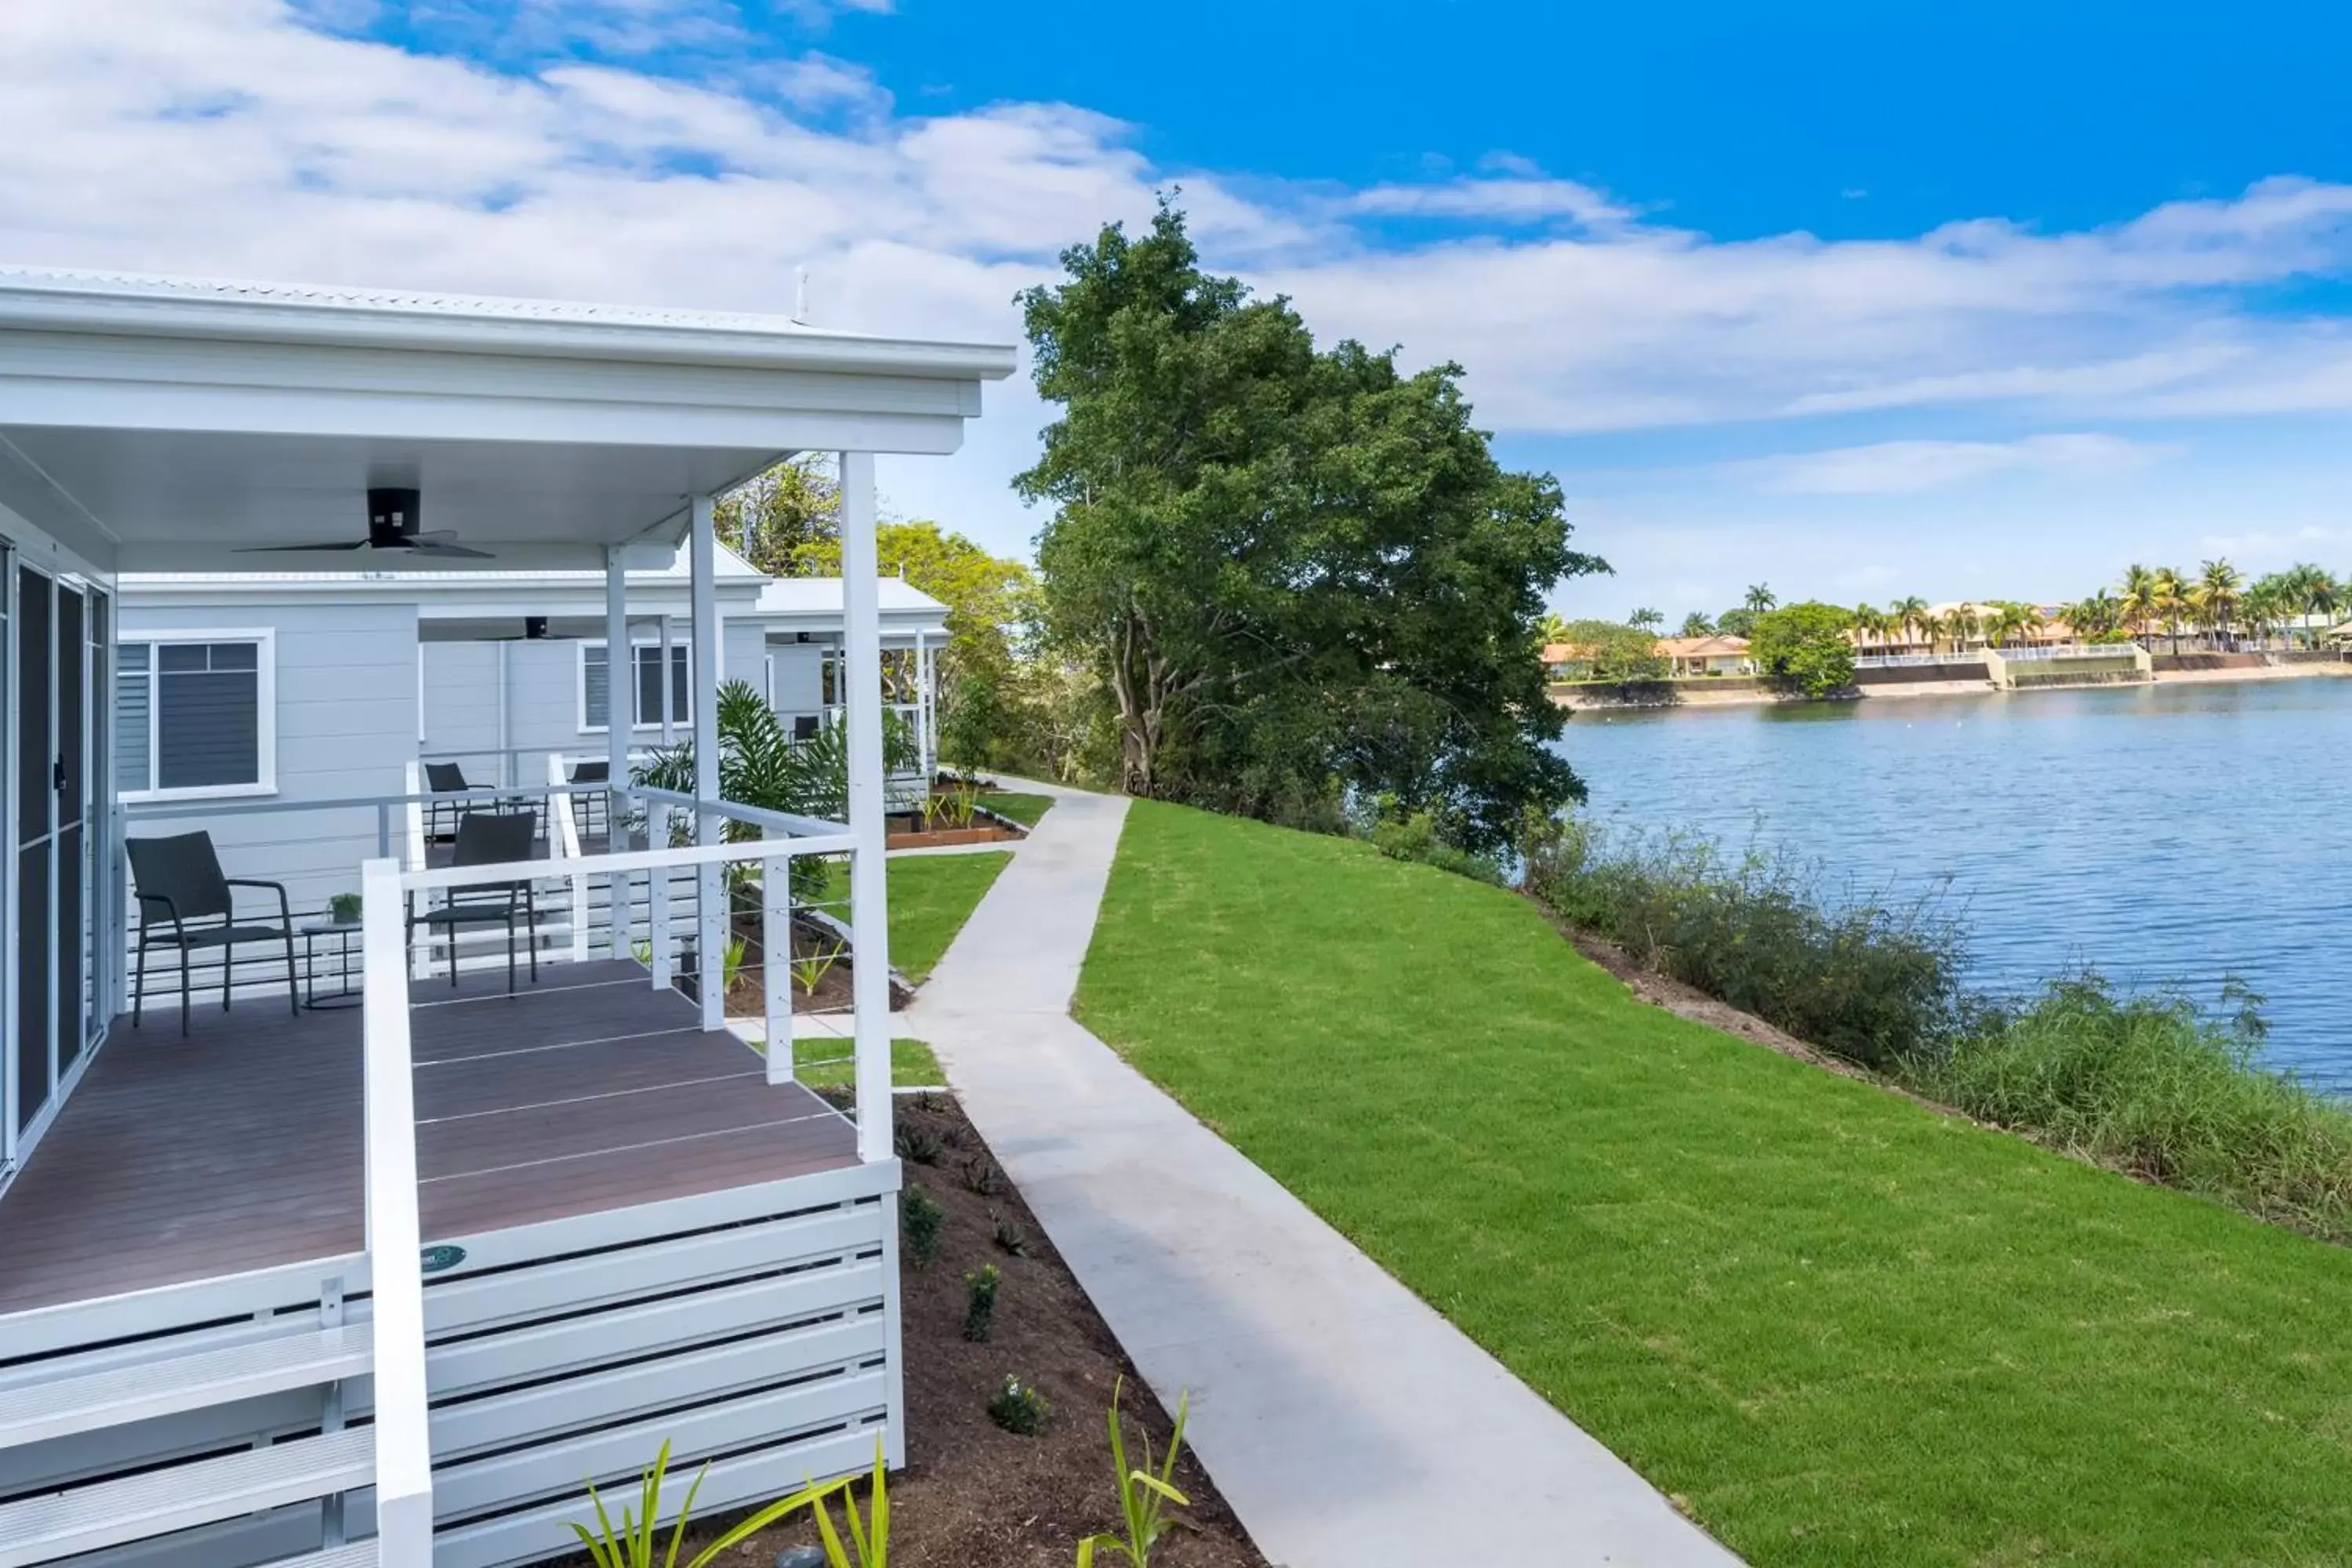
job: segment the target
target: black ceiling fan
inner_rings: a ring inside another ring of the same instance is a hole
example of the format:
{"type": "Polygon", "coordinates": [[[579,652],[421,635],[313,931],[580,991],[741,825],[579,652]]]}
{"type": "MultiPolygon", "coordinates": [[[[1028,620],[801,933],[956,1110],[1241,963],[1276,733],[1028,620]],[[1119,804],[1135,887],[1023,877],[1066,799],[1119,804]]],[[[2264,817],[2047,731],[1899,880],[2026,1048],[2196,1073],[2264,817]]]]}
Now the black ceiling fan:
{"type": "Polygon", "coordinates": [[[421,491],[412,488],[372,488],[367,491],[369,523],[366,539],[240,549],[238,553],[373,550],[402,550],[426,555],[486,559],[493,558],[490,552],[457,544],[454,531],[423,531],[421,528],[421,491]]]}

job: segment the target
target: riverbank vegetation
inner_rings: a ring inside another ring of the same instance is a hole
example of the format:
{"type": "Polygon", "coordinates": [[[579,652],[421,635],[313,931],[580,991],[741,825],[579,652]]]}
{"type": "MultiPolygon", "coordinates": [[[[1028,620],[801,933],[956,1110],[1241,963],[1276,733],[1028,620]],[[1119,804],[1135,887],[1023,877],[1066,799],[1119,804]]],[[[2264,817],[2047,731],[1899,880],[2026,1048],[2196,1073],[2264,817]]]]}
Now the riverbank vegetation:
{"type": "Polygon", "coordinates": [[[1525,890],[1569,924],[1615,942],[1634,960],[1930,1099],[2067,1152],[2337,1241],[2352,1240],[2352,1110],[2259,1065],[2260,1002],[2234,986],[2219,1018],[2176,992],[2122,997],[2095,973],[2056,977],[2036,995],[2011,999],[1972,994],[1962,984],[1966,925],[1937,892],[1901,900],[1824,885],[1817,874],[1786,858],[1753,852],[1734,860],[1700,837],[1630,836],[1607,843],[1571,823],[1528,856],[1525,890]]]}
{"type": "Polygon", "coordinates": [[[1368,845],[1139,802],[1130,813],[1078,996],[1088,1026],[1754,1564],[2126,1564],[2332,1562],[2351,1537],[2352,1347],[2340,1330],[2352,1252],[2111,1173],[1649,1006],[1564,942],[1542,909],[1510,891],[1383,857],[1368,845]]]}

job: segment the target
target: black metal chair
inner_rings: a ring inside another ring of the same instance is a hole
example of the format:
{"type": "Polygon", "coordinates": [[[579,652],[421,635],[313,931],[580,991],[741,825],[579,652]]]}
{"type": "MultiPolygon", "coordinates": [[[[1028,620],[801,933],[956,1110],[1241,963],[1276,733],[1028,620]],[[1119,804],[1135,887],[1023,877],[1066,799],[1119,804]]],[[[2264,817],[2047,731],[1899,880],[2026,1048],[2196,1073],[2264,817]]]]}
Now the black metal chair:
{"type": "Polygon", "coordinates": [[[198,831],[176,836],[127,839],[125,846],[133,873],[139,923],[132,1020],[135,1028],[142,1023],[147,953],[152,944],[173,947],[180,952],[181,1031],[189,1032],[193,953],[216,946],[223,951],[223,1010],[232,1003],[234,946],[240,942],[283,941],[291,1009],[299,1016],[300,1002],[290,910],[282,883],[226,877],[208,832],[198,831]],[[274,891],[281,908],[278,924],[236,922],[232,889],[242,887],[274,891]]]}
{"type": "MultiPolygon", "coordinates": [[[[578,830],[583,838],[609,831],[610,795],[603,791],[573,795],[570,796],[578,830]]],[[[573,785],[587,784],[608,784],[610,779],[609,760],[592,760],[576,763],[570,771],[569,781],[573,785]]]]}
{"type": "MultiPolygon", "coordinates": [[[[468,805],[463,801],[427,803],[427,838],[436,842],[454,837],[468,805]]],[[[463,793],[472,788],[457,763],[426,763],[424,767],[428,790],[434,794],[463,793]]]]}
{"type": "MultiPolygon", "coordinates": [[[[450,974],[453,989],[457,984],[457,944],[459,927],[504,923],[507,929],[508,989],[511,995],[516,984],[515,942],[519,916],[528,939],[531,979],[537,980],[535,891],[529,878],[512,882],[449,889],[444,905],[408,914],[410,975],[414,979],[414,932],[417,927],[446,931],[450,946],[450,974]]],[[[463,867],[523,862],[533,858],[539,822],[536,812],[499,813],[470,810],[458,820],[451,866],[463,867]]]]}

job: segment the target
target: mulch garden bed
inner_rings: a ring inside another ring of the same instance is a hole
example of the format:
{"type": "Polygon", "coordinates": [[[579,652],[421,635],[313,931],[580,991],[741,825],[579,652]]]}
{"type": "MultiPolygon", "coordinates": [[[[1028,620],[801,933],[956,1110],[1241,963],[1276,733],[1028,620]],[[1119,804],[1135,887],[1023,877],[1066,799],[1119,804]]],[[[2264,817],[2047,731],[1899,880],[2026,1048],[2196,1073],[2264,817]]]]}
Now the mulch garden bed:
{"type": "MultiPolygon", "coordinates": [[[[936,1163],[907,1163],[908,1182],[925,1190],[946,1212],[937,1257],[924,1268],[902,1263],[903,1349],[909,1467],[890,1478],[890,1562],[898,1568],[1070,1568],[1082,1536],[1117,1529],[1118,1513],[1104,1419],[1117,1382],[1123,1377],[1130,1463],[1141,1464],[1137,1427],[1149,1431],[1155,1457],[1164,1451],[1171,1424],[950,1096],[929,1093],[899,1100],[898,1121],[917,1145],[940,1147],[936,1163]],[[986,1406],[1009,1373],[1041,1391],[1053,1409],[1037,1436],[1014,1436],[993,1424],[986,1406]],[[967,1274],[992,1262],[1002,1273],[992,1333],[983,1343],[962,1338],[967,1274]],[[999,1222],[1019,1227],[1026,1241],[1022,1255],[1006,1252],[995,1241],[999,1222]],[[992,1194],[973,1191],[978,1170],[995,1173],[992,1194]]],[[[1192,1503],[1151,1556],[1159,1568],[1265,1568],[1265,1563],[1188,1452],[1179,1464],[1176,1483],[1192,1503]]],[[[729,1560],[767,1568],[785,1547],[814,1542],[814,1529],[803,1518],[752,1537],[729,1560]]]]}

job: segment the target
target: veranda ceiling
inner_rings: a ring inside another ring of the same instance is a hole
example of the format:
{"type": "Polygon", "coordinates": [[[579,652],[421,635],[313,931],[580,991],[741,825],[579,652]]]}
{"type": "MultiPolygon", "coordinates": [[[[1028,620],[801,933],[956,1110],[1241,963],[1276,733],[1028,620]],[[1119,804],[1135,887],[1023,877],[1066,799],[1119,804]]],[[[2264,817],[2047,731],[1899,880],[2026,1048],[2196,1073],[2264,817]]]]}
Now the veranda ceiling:
{"type": "Polygon", "coordinates": [[[598,569],[608,544],[675,545],[684,532],[686,498],[722,489],[798,450],[950,453],[979,410],[981,383],[1011,374],[1012,349],[814,332],[782,319],[0,268],[0,507],[16,511],[102,571],[598,569]],[[494,554],[482,561],[403,552],[237,553],[253,547],[365,537],[365,490],[383,484],[420,489],[423,523],[494,554]]]}

